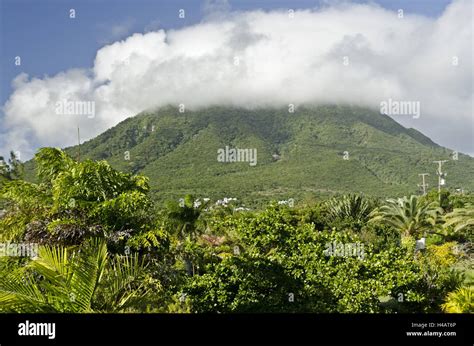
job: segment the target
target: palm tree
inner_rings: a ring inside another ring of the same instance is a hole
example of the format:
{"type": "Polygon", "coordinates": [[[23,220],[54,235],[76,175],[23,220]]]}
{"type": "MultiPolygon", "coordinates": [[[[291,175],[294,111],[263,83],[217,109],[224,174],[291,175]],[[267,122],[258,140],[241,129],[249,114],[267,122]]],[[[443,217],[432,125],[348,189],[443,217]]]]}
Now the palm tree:
{"type": "Polygon", "coordinates": [[[333,198],[329,200],[325,203],[327,210],[328,216],[332,219],[348,219],[352,220],[356,222],[364,222],[367,218],[371,211],[372,206],[367,199],[362,196],[358,195],[345,195],[340,198],[333,198]]]}
{"type": "Polygon", "coordinates": [[[452,226],[454,227],[454,231],[457,232],[473,228],[474,230],[474,207],[472,204],[468,204],[461,208],[456,208],[451,212],[445,215],[445,227],[452,226]]]}
{"type": "MultiPolygon", "coordinates": [[[[204,218],[202,216],[208,204],[207,202],[199,202],[195,201],[192,195],[186,195],[184,199],[181,200],[181,203],[175,202],[171,202],[167,203],[165,213],[165,221],[169,227],[175,230],[175,234],[181,244],[192,244],[197,238],[202,230],[206,227],[204,218]]],[[[195,267],[188,255],[185,253],[184,258],[185,265],[188,275],[192,276],[195,272],[195,267]]]]}
{"type": "Polygon", "coordinates": [[[175,229],[178,238],[183,239],[188,238],[192,240],[196,239],[202,226],[204,221],[202,217],[205,208],[207,207],[208,203],[196,203],[192,195],[186,195],[184,199],[182,199],[180,203],[176,202],[168,202],[166,205],[165,216],[167,224],[175,229]]]}
{"type": "Polygon", "coordinates": [[[38,257],[30,262],[27,266],[8,275],[0,282],[0,312],[15,312],[24,313],[39,312],[43,313],[52,312],[92,312],[96,311],[113,312],[126,310],[134,300],[139,299],[146,294],[146,289],[137,281],[144,268],[137,256],[109,258],[105,240],[96,238],[91,240],[80,248],[72,249],[46,246],[39,248],[38,257]]]}
{"type": "Polygon", "coordinates": [[[442,210],[435,202],[423,202],[416,196],[412,195],[410,198],[404,197],[398,200],[392,199],[387,200],[387,204],[377,208],[370,214],[371,218],[369,222],[378,222],[389,225],[400,231],[405,236],[413,236],[417,237],[425,232],[429,231],[433,232],[439,220],[442,210]]]}
{"type": "Polygon", "coordinates": [[[450,313],[474,313],[474,286],[469,287],[462,287],[455,291],[448,294],[446,301],[442,306],[443,311],[450,313]]]}

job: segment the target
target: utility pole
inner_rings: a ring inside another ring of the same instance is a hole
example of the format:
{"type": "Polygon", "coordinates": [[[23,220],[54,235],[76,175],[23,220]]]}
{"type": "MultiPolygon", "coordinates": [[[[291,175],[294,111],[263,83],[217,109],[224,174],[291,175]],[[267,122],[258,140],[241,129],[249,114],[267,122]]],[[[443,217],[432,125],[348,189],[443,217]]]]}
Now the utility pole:
{"type": "Polygon", "coordinates": [[[423,173],[421,174],[417,174],[422,177],[422,185],[418,184],[419,187],[422,187],[423,191],[423,195],[426,195],[426,187],[428,187],[428,184],[425,183],[425,176],[429,176],[429,174],[427,173],[423,173]]]}
{"type": "Polygon", "coordinates": [[[77,129],[78,139],[78,156],[77,161],[80,162],[80,130],[78,125],[77,129]]]}
{"type": "Polygon", "coordinates": [[[445,185],[445,178],[447,174],[442,172],[442,164],[448,161],[449,160],[441,160],[437,161],[433,161],[433,163],[437,163],[438,165],[437,176],[438,174],[438,186],[439,202],[441,202],[441,185],[445,185]]]}

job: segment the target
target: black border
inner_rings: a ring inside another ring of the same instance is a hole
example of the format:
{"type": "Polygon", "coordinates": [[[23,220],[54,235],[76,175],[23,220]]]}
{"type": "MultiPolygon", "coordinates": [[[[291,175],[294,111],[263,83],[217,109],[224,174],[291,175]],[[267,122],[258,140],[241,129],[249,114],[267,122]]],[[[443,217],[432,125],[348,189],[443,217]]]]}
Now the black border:
{"type": "Polygon", "coordinates": [[[474,345],[474,314],[280,314],[0,314],[0,346],[11,345],[109,345],[226,345],[397,345],[474,345]],[[56,339],[50,340],[45,336],[18,336],[18,324],[26,321],[35,322],[56,322],[56,339]],[[407,331],[427,331],[456,332],[456,336],[406,336],[407,331]],[[412,323],[435,323],[424,329],[412,326],[412,323]],[[456,325],[448,328],[447,323],[456,325]]]}

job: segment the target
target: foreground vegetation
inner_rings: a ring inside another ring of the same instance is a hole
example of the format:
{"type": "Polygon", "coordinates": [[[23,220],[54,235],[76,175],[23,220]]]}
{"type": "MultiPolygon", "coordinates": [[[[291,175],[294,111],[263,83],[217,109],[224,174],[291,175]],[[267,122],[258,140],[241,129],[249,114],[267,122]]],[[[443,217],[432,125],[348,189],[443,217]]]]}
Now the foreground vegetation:
{"type": "Polygon", "coordinates": [[[18,162],[3,166],[1,173],[1,202],[5,213],[0,217],[0,243],[40,244],[37,255],[33,258],[10,256],[0,256],[0,312],[331,312],[474,312],[472,263],[474,196],[442,194],[441,199],[435,191],[423,197],[414,196],[383,201],[357,195],[347,195],[296,206],[274,203],[260,210],[240,210],[231,202],[218,204],[188,195],[179,201],[156,206],[149,196],[149,186],[147,177],[117,172],[105,161],[77,162],[59,149],[43,148],[35,155],[38,183],[24,182],[18,162]]]}

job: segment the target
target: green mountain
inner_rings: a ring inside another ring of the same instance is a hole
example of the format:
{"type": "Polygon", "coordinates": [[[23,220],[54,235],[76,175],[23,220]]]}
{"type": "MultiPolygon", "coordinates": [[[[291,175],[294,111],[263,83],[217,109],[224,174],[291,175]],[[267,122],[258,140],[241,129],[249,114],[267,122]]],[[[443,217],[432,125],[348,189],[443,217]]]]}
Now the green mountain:
{"type": "MultiPolygon", "coordinates": [[[[420,173],[430,173],[427,178],[428,188],[437,188],[438,179],[434,160],[449,160],[442,167],[447,173],[447,188],[462,188],[466,191],[474,191],[474,159],[461,153],[455,161],[451,151],[436,144],[416,130],[405,128],[389,117],[364,108],[335,106],[298,107],[293,114],[286,109],[263,108],[251,110],[239,108],[212,107],[196,111],[179,112],[177,108],[169,107],[141,113],[124,121],[93,139],[82,144],[80,148],[81,158],[104,159],[119,170],[145,174],[150,178],[153,194],[158,200],[175,199],[188,193],[211,198],[235,197],[246,202],[292,198],[296,201],[333,193],[358,192],[379,196],[398,196],[419,192],[420,173]],[[252,166],[249,162],[218,162],[218,149],[257,149],[257,164],[252,166]]],[[[78,147],[65,149],[71,156],[77,156],[78,147]]]]}

